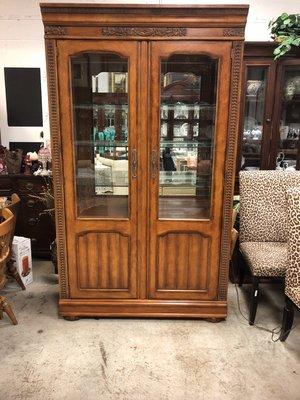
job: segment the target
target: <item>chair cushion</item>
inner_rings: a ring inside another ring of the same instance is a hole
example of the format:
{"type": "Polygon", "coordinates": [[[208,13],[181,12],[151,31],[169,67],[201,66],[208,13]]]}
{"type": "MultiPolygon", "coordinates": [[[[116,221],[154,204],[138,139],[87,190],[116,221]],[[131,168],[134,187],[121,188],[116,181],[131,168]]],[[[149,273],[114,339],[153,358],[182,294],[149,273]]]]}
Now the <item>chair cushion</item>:
{"type": "Polygon", "coordinates": [[[276,276],[281,277],[285,275],[287,264],[287,243],[277,242],[244,242],[240,244],[240,250],[251,270],[254,276],[268,277],[269,276],[276,276]]]}
{"type": "Polygon", "coordinates": [[[300,307],[300,287],[286,287],[285,289],[285,293],[293,302],[299,309],[300,307]]]}

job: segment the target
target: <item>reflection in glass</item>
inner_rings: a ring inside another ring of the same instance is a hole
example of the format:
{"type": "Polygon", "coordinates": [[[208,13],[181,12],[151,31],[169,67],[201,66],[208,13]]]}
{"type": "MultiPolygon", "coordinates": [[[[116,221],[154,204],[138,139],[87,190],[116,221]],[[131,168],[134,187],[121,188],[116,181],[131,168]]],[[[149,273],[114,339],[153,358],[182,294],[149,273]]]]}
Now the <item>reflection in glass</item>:
{"type": "Polygon", "coordinates": [[[284,168],[296,169],[300,136],[300,71],[299,66],[295,67],[290,66],[285,69],[282,97],[282,103],[280,119],[279,136],[277,166],[284,168]]]}
{"type": "Polygon", "coordinates": [[[71,58],[72,78],[73,108],[75,155],[77,210],[78,216],[111,217],[128,217],[128,64],[126,59],[114,54],[100,53],[84,53],[71,58]]]}
{"type": "Polygon", "coordinates": [[[267,67],[247,66],[247,76],[245,100],[244,123],[243,136],[242,151],[243,158],[241,167],[244,169],[259,169],[261,165],[261,150],[263,125],[265,104],[267,73],[267,67]]]}
{"type": "Polygon", "coordinates": [[[213,150],[215,123],[217,61],[203,55],[188,55],[178,54],[161,61],[161,97],[160,152],[159,201],[159,217],[171,219],[207,219],[210,215],[213,156],[213,150]]]}

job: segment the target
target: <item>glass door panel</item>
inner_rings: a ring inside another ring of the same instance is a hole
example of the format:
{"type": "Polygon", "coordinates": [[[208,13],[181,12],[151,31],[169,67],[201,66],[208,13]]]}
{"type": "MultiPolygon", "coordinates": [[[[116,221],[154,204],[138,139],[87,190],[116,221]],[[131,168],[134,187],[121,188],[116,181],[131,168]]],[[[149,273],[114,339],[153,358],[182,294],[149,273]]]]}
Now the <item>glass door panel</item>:
{"type": "Polygon", "coordinates": [[[205,55],[176,54],[161,60],[160,89],[160,162],[159,187],[159,218],[176,219],[208,219],[210,215],[213,161],[213,151],[215,131],[216,91],[216,79],[218,67],[218,61],[212,59],[205,55]]]}
{"type": "Polygon", "coordinates": [[[265,110],[266,91],[268,75],[268,66],[248,66],[246,70],[246,81],[244,113],[242,148],[242,158],[241,165],[243,169],[260,169],[261,165],[261,161],[263,129],[265,110]]]}
{"type": "Polygon", "coordinates": [[[128,105],[128,59],[112,53],[85,53],[71,57],[71,70],[73,105],[73,128],[75,151],[75,168],[77,211],[78,217],[117,218],[128,218],[128,105]]]}
{"type": "Polygon", "coordinates": [[[279,137],[277,149],[277,165],[284,168],[290,167],[296,169],[297,160],[298,158],[300,134],[300,70],[299,66],[289,66],[284,69],[283,85],[282,90],[279,131],[279,137]]]}

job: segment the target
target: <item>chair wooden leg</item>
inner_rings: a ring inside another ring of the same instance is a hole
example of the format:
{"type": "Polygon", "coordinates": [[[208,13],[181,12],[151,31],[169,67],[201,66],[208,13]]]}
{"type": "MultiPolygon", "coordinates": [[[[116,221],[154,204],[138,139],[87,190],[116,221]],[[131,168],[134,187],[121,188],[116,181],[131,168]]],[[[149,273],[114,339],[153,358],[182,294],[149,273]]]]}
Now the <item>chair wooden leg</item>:
{"type": "Polygon", "coordinates": [[[250,325],[253,325],[255,320],[257,308],[259,291],[259,278],[254,276],[253,277],[252,291],[250,307],[249,322],[250,325]]]}
{"type": "Polygon", "coordinates": [[[14,325],[17,325],[18,323],[18,322],[14,314],[10,305],[7,301],[5,297],[0,296],[0,309],[6,313],[14,325]]]}
{"type": "Polygon", "coordinates": [[[283,314],[282,329],[281,327],[280,341],[282,341],[282,342],[286,340],[289,334],[293,324],[294,316],[294,307],[292,301],[286,296],[284,309],[283,314]]]}
{"type": "Polygon", "coordinates": [[[22,280],[16,267],[15,267],[13,262],[9,261],[7,264],[7,274],[15,279],[16,281],[22,289],[22,290],[26,290],[26,288],[22,280]]]}

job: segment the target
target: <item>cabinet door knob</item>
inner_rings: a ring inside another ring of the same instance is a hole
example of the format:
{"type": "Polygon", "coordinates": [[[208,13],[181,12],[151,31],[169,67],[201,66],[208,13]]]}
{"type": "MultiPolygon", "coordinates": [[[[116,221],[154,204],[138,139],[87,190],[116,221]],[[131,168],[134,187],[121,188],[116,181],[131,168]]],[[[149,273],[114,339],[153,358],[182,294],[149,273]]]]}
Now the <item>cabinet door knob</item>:
{"type": "Polygon", "coordinates": [[[32,182],[28,182],[27,184],[26,182],[26,189],[31,190],[32,190],[34,186],[32,182]]]}
{"type": "Polygon", "coordinates": [[[266,122],[270,123],[271,122],[271,118],[266,118],[266,122]]]}

